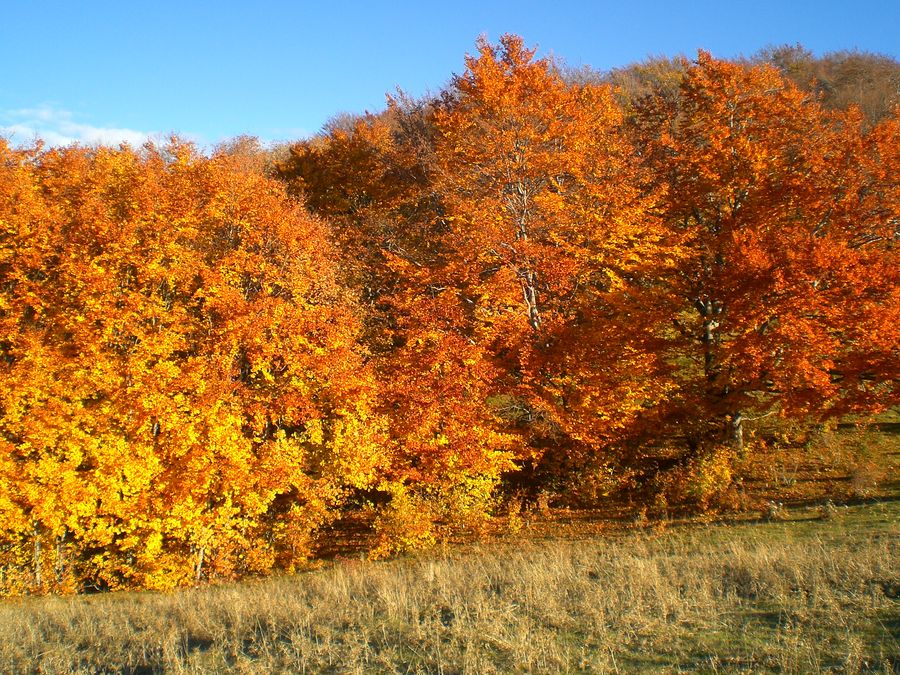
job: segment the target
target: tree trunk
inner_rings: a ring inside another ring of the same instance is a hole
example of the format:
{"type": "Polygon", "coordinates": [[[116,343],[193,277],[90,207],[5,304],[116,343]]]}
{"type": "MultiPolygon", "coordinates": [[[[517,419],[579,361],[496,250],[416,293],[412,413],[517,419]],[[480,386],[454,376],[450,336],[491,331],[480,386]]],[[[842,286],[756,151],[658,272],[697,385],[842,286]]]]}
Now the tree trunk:
{"type": "Polygon", "coordinates": [[[197,561],[195,567],[195,583],[199,583],[201,579],[202,571],[204,562],[205,552],[205,547],[201,547],[197,554],[197,561]]]}
{"type": "MultiPolygon", "coordinates": [[[[520,180],[514,184],[513,194],[508,200],[511,211],[515,214],[515,241],[528,241],[529,205],[529,189],[527,184],[524,180],[520,180]]],[[[540,314],[538,305],[537,282],[537,274],[529,268],[522,269],[517,267],[513,268],[520,280],[528,315],[529,324],[534,331],[538,331],[541,324],[540,314]]]]}
{"type": "Polygon", "coordinates": [[[35,522],[33,532],[34,539],[33,550],[33,570],[35,585],[39,588],[43,586],[42,569],[42,551],[40,533],[40,525],[35,522]]]}
{"type": "Polygon", "coordinates": [[[63,582],[65,571],[65,532],[56,539],[56,557],[54,569],[57,583],[60,584],[63,582]]]}
{"type": "Polygon", "coordinates": [[[529,324],[534,331],[538,331],[541,325],[540,311],[538,306],[537,283],[536,275],[533,271],[527,270],[519,275],[522,287],[524,299],[527,308],[529,324]]]}
{"type": "Polygon", "coordinates": [[[707,380],[711,382],[716,377],[716,370],[715,347],[718,342],[718,336],[716,332],[719,326],[718,316],[721,314],[723,307],[721,302],[710,300],[702,300],[697,298],[693,304],[703,319],[703,331],[701,338],[704,349],[704,372],[707,380]]]}
{"type": "Polygon", "coordinates": [[[743,458],[745,451],[743,439],[743,423],[744,419],[743,415],[740,411],[736,411],[730,416],[729,423],[730,438],[732,446],[737,453],[739,457],[743,458]]]}

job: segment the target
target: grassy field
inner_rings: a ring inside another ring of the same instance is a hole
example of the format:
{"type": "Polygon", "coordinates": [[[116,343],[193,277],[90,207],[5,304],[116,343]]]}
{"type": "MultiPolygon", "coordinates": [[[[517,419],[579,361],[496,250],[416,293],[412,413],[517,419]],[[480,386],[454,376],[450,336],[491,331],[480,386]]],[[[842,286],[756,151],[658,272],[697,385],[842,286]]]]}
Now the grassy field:
{"type": "Polygon", "coordinates": [[[900,501],[890,498],[849,506],[786,509],[775,522],[671,527],[659,533],[652,528],[604,537],[520,539],[442,549],[418,556],[375,563],[356,558],[338,560],[297,576],[163,594],[127,593],[65,598],[29,598],[0,604],[0,672],[427,672],[431,673],[700,671],[895,672],[900,668],[900,517],[900,501]]]}

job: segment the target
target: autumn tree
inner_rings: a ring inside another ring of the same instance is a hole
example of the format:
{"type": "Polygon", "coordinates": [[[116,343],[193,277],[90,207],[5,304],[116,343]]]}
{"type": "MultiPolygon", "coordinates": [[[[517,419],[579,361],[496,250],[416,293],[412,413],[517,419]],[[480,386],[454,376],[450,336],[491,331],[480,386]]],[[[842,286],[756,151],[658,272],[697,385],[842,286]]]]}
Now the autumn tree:
{"type": "Polygon", "coordinates": [[[681,90],[681,82],[684,76],[686,64],[684,58],[650,57],[641,62],[614,69],[606,73],[594,73],[595,81],[610,83],[614,87],[618,99],[625,108],[627,114],[644,99],[653,96],[661,97],[671,102],[677,101],[681,90]]]}
{"type": "Polygon", "coordinates": [[[666,381],[652,374],[668,367],[649,350],[631,343],[632,332],[642,330],[620,302],[634,272],[651,263],[662,236],[658,221],[644,210],[646,185],[638,181],[634,150],[623,137],[623,118],[608,85],[570,82],[550,60],[535,58],[518,37],[506,36],[496,48],[484,40],[439,102],[416,106],[393,99],[385,115],[365,117],[331,130],[327,136],[294,146],[292,161],[282,165],[282,176],[319,212],[337,221],[337,236],[350,268],[365,267],[366,288],[361,297],[377,296],[390,337],[376,360],[385,412],[390,415],[397,480],[438,503],[455,504],[457,495],[478,492],[484,510],[501,473],[533,472],[552,453],[555,473],[565,463],[603,463],[612,452],[604,453],[666,390],[666,381]]]}
{"type": "Polygon", "coordinates": [[[494,374],[477,346],[460,334],[450,336],[442,329],[456,312],[455,302],[448,306],[430,271],[443,265],[445,251],[440,240],[446,228],[441,197],[435,189],[435,156],[434,102],[429,99],[415,100],[401,93],[389,98],[386,112],[343,120],[327,129],[327,133],[292,147],[290,159],[279,166],[282,179],[316,211],[333,222],[334,239],[342,258],[347,282],[367,310],[365,340],[378,376],[381,407],[389,421],[391,468],[374,499],[382,503],[375,525],[381,533],[377,553],[434,540],[437,526],[471,525],[484,518],[500,473],[512,467],[509,451],[513,439],[497,428],[498,418],[484,406],[494,374]]]}
{"type": "Polygon", "coordinates": [[[897,328],[896,199],[883,171],[892,172],[897,160],[886,139],[896,137],[895,121],[886,122],[865,138],[858,113],[828,113],[817,101],[787,82],[773,66],[749,66],[717,60],[702,51],[686,73],[677,108],[657,99],[644,107],[644,143],[662,189],[659,207],[672,234],[675,268],[648,286],[642,300],[647,311],[658,312],[671,322],[666,357],[677,369],[678,395],[671,397],[668,411],[671,434],[684,433],[697,448],[726,441],[743,453],[745,421],[774,414],[801,419],[822,419],[852,408],[871,410],[896,398],[895,369],[887,363],[896,358],[897,328]]]}
{"type": "Polygon", "coordinates": [[[776,66],[784,77],[801,89],[817,96],[826,108],[844,110],[854,106],[860,109],[869,123],[874,124],[890,116],[892,108],[900,103],[900,61],[888,55],[856,51],[842,51],[827,53],[819,58],[800,44],[772,47],[762,50],[752,59],[750,63],[767,63],[776,66]]]}
{"type": "Polygon", "coordinates": [[[16,151],[2,145],[2,308],[3,381],[0,423],[5,448],[0,485],[5,563],[19,571],[28,557],[29,578],[14,582],[37,588],[93,585],[166,587],[212,576],[266,571],[275,566],[290,567],[310,553],[316,529],[331,518],[350,489],[366,487],[376,481],[381,465],[371,383],[356,351],[357,309],[335,281],[323,225],[285,197],[281,188],[226,154],[206,159],[178,142],[164,147],[16,151]]]}
{"type": "Polygon", "coordinates": [[[617,301],[633,272],[649,261],[661,237],[657,222],[646,214],[632,149],[622,133],[622,115],[607,85],[569,83],[551,60],[540,59],[516,36],[504,36],[497,47],[480,40],[477,54],[466,58],[466,72],[455,78],[436,113],[436,187],[442,207],[441,260],[427,271],[429,289],[444,308],[438,332],[446,338],[467,342],[494,374],[484,403],[520,436],[519,462],[526,476],[548,461],[564,464],[580,453],[596,460],[665,389],[652,373],[665,366],[651,353],[632,347],[617,301]],[[552,460],[546,450],[555,448],[552,460]]]}

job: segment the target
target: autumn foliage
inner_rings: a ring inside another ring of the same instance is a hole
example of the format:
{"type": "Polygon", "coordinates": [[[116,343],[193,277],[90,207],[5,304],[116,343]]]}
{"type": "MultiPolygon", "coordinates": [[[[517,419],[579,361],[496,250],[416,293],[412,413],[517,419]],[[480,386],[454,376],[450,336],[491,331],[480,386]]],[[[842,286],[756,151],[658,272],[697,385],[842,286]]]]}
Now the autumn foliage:
{"type": "Polygon", "coordinates": [[[607,83],[574,79],[511,35],[495,46],[483,41],[445,91],[431,100],[390,97],[386,112],[346,121],[292,147],[271,178],[258,146],[249,154],[223,148],[207,156],[178,141],[143,149],[0,147],[0,580],[4,593],[134,587],[161,588],[293,568],[315,553],[336,521],[356,518],[375,529],[375,556],[423,545],[462,530],[476,530],[512,504],[552,493],[574,505],[625,490],[644,495],[666,470],[704,485],[698,505],[734,478],[737,460],[753,452],[752,425],[769,416],[811,424],[843,415],[875,413],[898,403],[900,324],[900,124],[896,112],[872,126],[857,109],[829,110],[770,65],[725,62],[703,52],[628,96],[607,83]]]}
{"type": "Polygon", "coordinates": [[[672,246],[674,266],[645,286],[643,308],[672,322],[660,349],[678,369],[671,375],[678,388],[669,401],[671,418],[699,440],[718,419],[741,451],[744,418],[772,414],[817,420],[852,410],[866,411],[896,400],[895,358],[897,343],[897,203],[878,174],[884,168],[885,134],[895,134],[896,121],[887,121],[870,133],[863,133],[859,111],[833,113],[785,81],[773,67],[722,63],[701,52],[696,63],[686,70],[677,111],[659,97],[644,104],[648,157],[661,196],[656,204],[672,246]]]}
{"type": "Polygon", "coordinates": [[[140,151],[74,148],[42,152],[3,150],[3,436],[2,497],[5,582],[12,588],[25,584],[67,586],[85,581],[108,588],[135,585],[163,588],[208,576],[264,572],[276,565],[290,567],[310,554],[311,533],[331,518],[349,489],[370,486],[382,462],[372,386],[355,344],[356,308],[335,281],[323,225],[285,197],[277,183],[240,171],[225,157],[201,158],[183,144],[140,151]],[[27,581],[16,574],[29,568],[27,581]]]}

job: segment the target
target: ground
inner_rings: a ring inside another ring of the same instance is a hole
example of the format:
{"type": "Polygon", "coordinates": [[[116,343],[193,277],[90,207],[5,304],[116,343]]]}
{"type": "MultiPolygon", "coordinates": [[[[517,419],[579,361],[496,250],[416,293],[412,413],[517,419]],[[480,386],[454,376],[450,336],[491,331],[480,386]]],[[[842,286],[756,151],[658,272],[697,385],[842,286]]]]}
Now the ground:
{"type": "Polygon", "coordinates": [[[348,550],[301,574],[229,585],[209,586],[169,594],[125,593],[63,598],[28,598],[0,603],[0,671],[7,672],[430,672],[680,672],[897,672],[900,668],[900,494],[897,482],[898,442],[893,431],[827,431],[806,446],[776,443],[760,448],[745,468],[745,478],[722,498],[718,511],[692,516],[622,504],[591,513],[553,507],[524,515],[519,532],[377,562],[348,550]]]}

